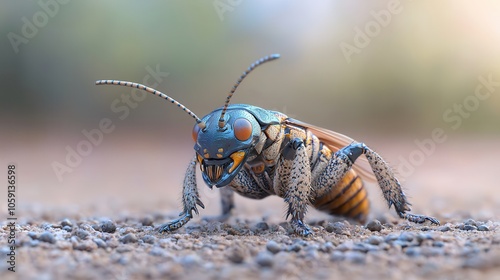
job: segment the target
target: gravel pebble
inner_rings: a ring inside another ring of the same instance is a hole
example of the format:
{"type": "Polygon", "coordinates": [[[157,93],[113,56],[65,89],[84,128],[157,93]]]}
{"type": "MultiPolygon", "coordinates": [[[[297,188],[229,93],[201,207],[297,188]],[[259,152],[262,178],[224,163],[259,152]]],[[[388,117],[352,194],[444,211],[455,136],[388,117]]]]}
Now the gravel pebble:
{"type": "Polygon", "coordinates": [[[351,236],[351,234],[349,228],[345,223],[341,222],[336,222],[334,223],[328,223],[325,228],[326,231],[332,233],[349,236],[351,236]]]}
{"type": "Polygon", "coordinates": [[[451,230],[451,227],[447,225],[445,225],[438,227],[437,230],[442,232],[446,232],[451,230]]]}
{"type": "Polygon", "coordinates": [[[137,238],[135,234],[131,233],[129,233],[127,234],[121,238],[120,239],[121,242],[125,244],[129,243],[133,243],[137,242],[137,238]]]}
{"type": "Polygon", "coordinates": [[[282,250],[281,246],[275,241],[273,240],[271,240],[267,242],[266,247],[267,250],[274,254],[276,254],[282,250]]]}
{"type": "Polygon", "coordinates": [[[402,241],[409,242],[413,241],[415,235],[413,234],[415,233],[409,232],[403,232],[399,235],[398,240],[402,241]]]}
{"type": "Polygon", "coordinates": [[[376,231],[378,232],[382,230],[382,225],[379,220],[371,220],[366,226],[367,229],[373,232],[376,231]]]}
{"type": "Polygon", "coordinates": [[[201,263],[201,258],[197,255],[195,254],[191,254],[180,258],[179,263],[184,266],[192,267],[197,266],[201,263]]]}
{"type": "Polygon", "coordinates": [[[320,246],[319,251],[326,253],[329,253],[334,250],[335,247],[334,246],[332,242],[329,241],[325,243],[320,246]]]}
{"type": "Polygon", "coordinates": [[[477,223],[476,221],[472,219],[469,219],[465,221],[464,224],[465,225],[469,225],[476,226],[477,228],[477,223]]]}
{"type": "Polygon", "coordinates": [[[107,220],[100,223],[100,228],[103,232],[110,233],[114,233],[116,231],[116,227],[115,223],[110,220],[107,220]]]}
{"type": "Polygon", "coordinates": [[[73,223],[68,219],[63,219],[60,223],[61,227],[63,227],[63,228],[67,226],[71,228],[73,227],[73,223]]]}
{"type": "Polygon", "coordinates": [[[289,251],[297,252],[301,251],[302,247],[300,244],[296,243],[292,244],[289,248],[289,251]]]}
{"type": "Polygon", "coordinates": [[[56,240],[54,236],[51,232],[46,231],[39,235],[37,239],[40,241],[49,243],[53,244],[56,243],[56,240]]]}
{"type": "Polygon", "coordinates": [[[75,234],[76,234],[77,237],[83,240],[87,238],[89,236],[89,232],[85,230],[81,229],[78,229],[75,234]]]}
{"type": "Polygon", "coordinates": [[[345,259],[344,253],[340,251],[333,251],[333,252],[330,256],[330,260],[334,262],[339,261],[341,261],[345,259]]]}
{"type": "Polygon", "coordinates": [[[144,235],[141,239],[144,243],[153,244],[155,243],[156,239],[156,237],[151,235],[144,235]]]}
{"type": "Polygon", "coordinates": [[[105,242],[100,238],[94,238],[93,240],[99,248],[106,248],[107,246],[106,242],[105,242]]]}
{"type": "Polygon", "coordinates": [[[86,251],[90,252],[97,248],[97,244],[93,241],[89,240],[84,240],[82,241],[74,244],[73,247],[75,250],[86,251]]]}
{"type": "Polygon", "coordinates": [[[478,228],[476,226],[468,224],[463,224],[465,225],[461,225],[460,228],[462,230],[468,231],[477,230],[478,228]]]}
{"type": "Polygon", "coordinates": [[[144,226],[153,226],[154,221],[152,216],[146,215],[148,216],[145,216],[140,219],[140,223],[144,226]]]}
{"type": "Polygon", "coordinates": [[[479,225],[477,228],[478,231],[490,231],[489,227],[488,226],[483,224],[484,225],[479,225]]]}
{"type": "Polygon", "coordinates": [[[373,235],[369,237],[366,241],[368,243],[374,245],[378,245],[384,242],[384,239],[381,237],[379,236],[373,235]]]}
{"type": "Polygon", "coordinates": [[[72,231],[72,227],[68,226],[63,226],[63,228],[61,228],[67,232],[71,232],[72,231]]]}
{"type": "Polygon", "coordinates": [[[344,253],[345,260],[353,263],[360,264],[364,264],[366,260],[366,255],[360,252],[356,251],[349,251],[344,253]]]}
{"type": "Polygon", "coordinates": [[[265,222],[260,222],[255,225],[255,229],[262,231],[268,230],[269,229],[269,225],[265,222]]]}
{"type": "Polygon", "coordinates": [[[265,252],[261,252],[256,256],[255,260],[258,265],[264,267],[272,267],[274,262],[272,254],[266,251],[265,252]]]}
{"type": "Polygon", "coordinates": [[[245,251],[242,247],[238,246],[233,246],[229,251],[227,257],[231,262],[238,264],[243,263],[243,262],[245,259],[246,255],[245,251]]]}

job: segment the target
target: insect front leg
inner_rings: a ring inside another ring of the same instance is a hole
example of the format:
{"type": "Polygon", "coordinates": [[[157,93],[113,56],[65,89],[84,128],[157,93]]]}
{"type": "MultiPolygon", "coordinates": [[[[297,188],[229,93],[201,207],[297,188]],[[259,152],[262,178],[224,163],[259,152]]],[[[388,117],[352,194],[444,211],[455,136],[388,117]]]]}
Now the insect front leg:
{"type": "Polygon", "coordinates": [[[191,161],[187,169],[185,176],[183,187],[182,197],[183,207],[183,211],[179,214],[179,218],[170,222],[164,224],[160,226],[159,231],[161,233],[167,231],[173,231],[178,229],[184,225],[193,217],[192,210],[198,214],[197,204],[198,205],[203,208],[205,208],[199,197],[196,181],[196,171],[195,169],[197,161],[196,160],[196,155],[191,161]]]}
{"type": "Polygon", "coordinates": [[[399,216],[400,217],[416,223],[424,223],[425,221],[429,221],[434,224],[439,224],[438,220],[432,217],[431,217],[409,213],[406,212],[411,210],[410,205],[404,193],[398,180],[390,167],[382,158],[382,157],[362,143],[354,143],[338,151],[343,153],[348,156],[352,164],[361,154],[365,154],[373,171],[385,198],[389,206],[394,205],[396,211],[399,216]]]}
{"type": "Polygon", "coordinates": [[[310,202],[311,186],[311,172],[309,160],[304,143],[300,138],[294,138],[285,147],[281,158],[278,163],[274,181],[275,192],[285,200],[288,204],[288,209],[286,217],[291,216],[290,224],[298,234],[305,236],[312,234],[311,229],[307,226],[303,220],[307,210],[307,206],[310,202]]]}

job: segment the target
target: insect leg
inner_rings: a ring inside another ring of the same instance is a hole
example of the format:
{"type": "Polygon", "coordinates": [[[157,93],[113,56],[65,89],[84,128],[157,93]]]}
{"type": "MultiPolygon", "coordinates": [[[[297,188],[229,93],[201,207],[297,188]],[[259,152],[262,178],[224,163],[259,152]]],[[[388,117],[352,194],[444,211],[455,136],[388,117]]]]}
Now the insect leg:
{"type": "Polygon", "coordinates": [[[159,231],[161,233],[167,231],[173,231],[178,229],[184,225],[193,217],[192,212],[198,214],[197,204],[204,209],[204,206],[200,199],[196,183],[196,173],[195,169],[197,161],[196,162],[196,155],[191,161],[187,169],[184,181],[183,192],[182,194],[183,210],[179,215],[179,218],[170,222],[164,224],[160,226],[159,231]]]}
{"type": "Polygon", "coordinates": [[[294,138],[284,147],[283,154],[278,164],[274,180],[275,191],[288,203],[288,209],[286,218],[291,215],[290,224],[298,234],[305,236],[312,234],[311,229],[307,226],[303,220],[307,210],[307,206],[310,201],[311,187],[311,172],[309,160],[304,143],[300,138],[294,138]]]}
{"type": "Polygon", "coordinates": [[[382,157],[362,143],[354,143],[338,151],[345,154],[349,158],[352,163],[362,154],[364,154],[368,160],[385,198],[389,206],[394,205],[397,214],[402,218],[417,223],[422,223],[427,220],[434,224],[439,224],[439,221],[435,218],[422,215],[407,213],[406,212],[411,210],[410,205],[404,193],[398,180],[390,167],[382,158],[382,157]]]}

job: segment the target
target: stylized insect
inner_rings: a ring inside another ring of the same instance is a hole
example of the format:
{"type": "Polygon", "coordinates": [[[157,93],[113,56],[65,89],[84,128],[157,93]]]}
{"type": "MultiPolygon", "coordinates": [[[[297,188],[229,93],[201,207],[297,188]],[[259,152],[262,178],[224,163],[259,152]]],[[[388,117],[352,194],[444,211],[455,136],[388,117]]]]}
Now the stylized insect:
{"type": "Polygon", "coordinates": [[[339,215],[351,218],[364,223],[369,212],[369,201],[361,178],[372,181],[376,179],[390,208],[393,204],[399,217],[417,223],[422,223],[427,220],[434,224],[439,224],[439,220],[427,216],[408,213],[410,205],[397,179],[388,164],[375,152],[362,143],[358,143],[344,135],[290,118],[282,113],[244,104],[229,105],[231,97],[243,79],[260,64],[280,58],[277,53],[260,59],[251,65],[241,76],[231,90],[222,108],[218,108],[201,119],[184,106],[168,96],[156,90],[140,84],[125,81],[105,80],[96,81],[96,85],[109,84],[138,88],[159,96],[175,104],[196,120],[192,135],[195,145],[195,155],[191,161],[185,175],[182,198],[183,208],[179,218],[160,226],[159,232],[176,230],[186,224],[193,216],[193,211],[198,214],[197,205],[204,208],[198,194],[195,166],[199,164],[204,181],[211,189],[214,185],[221,190],[222,215],[218,218],[222,221],[227,219],[234,205],[233,192],[249,198],[261,199],[271,195],[279,195],[288,205],[286,220],[291,215],[290,224],[297,233],[304,236],[310,235],[312,231],[303,220],[309,204],[318,209],[334,215],[339,215]],[[359,164],[363,160],[368,163],[373,172],[359,164]],[[361,158],[354,166],[355,162],[362,153],[367,159],[361,158]]]}

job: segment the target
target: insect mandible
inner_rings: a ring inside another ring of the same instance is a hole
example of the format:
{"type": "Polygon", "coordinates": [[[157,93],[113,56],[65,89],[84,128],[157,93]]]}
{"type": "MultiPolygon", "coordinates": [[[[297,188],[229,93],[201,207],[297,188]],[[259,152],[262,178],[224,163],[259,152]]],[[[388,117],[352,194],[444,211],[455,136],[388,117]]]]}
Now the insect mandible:
{"type": "Polygon", "coordinates": [[[393,204],[398,217],[417,223],[428,221],[434,224],[439,224],[438,220],[432,217],[409,213],[410,205],[398,181],[390,167],[379,155],[367,146],[344,135],[290,118],[282,113],[244,104],[228,105],[235,91],[245,77],[260,64],[280,58],[277,53],[262,58],[251,65],[240,77],[232,88],[226,99],[224,106],[213,111],[201,119],[183,105],[161,92],[141,84],[124,81],[110,80],[95,81],[97,85],[109,84],[137,88],[161,97],[178,106],[196,120],[192,135],[195,145],[195,155],[188,166],[183,185],[182,197],[183,209],[179,218],[160,226],[159,232],[169,232],[178,229],[187,223],[193,216],[193,212],[199,215],[197,206],[205,208],[200,199],[196,181],[196,165],[199,165],[203,179],[210,188],[214,186],[221,189],[222,214],[218,220],[225,221],[234,207],[234,192],[249,198],[261,199],[273,194],[283,198],[288,207],[286,218],[291,217],[290,224],[297,233],[306,237],[313,232],[304,220],[308,205],[330,214],[347,217],[365,223],[369,210],[369,201],[362,180],[377,181],[390,208],[393,204]],[[359,165],[364,161],[369,167],[359,165]]]}

